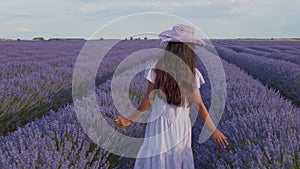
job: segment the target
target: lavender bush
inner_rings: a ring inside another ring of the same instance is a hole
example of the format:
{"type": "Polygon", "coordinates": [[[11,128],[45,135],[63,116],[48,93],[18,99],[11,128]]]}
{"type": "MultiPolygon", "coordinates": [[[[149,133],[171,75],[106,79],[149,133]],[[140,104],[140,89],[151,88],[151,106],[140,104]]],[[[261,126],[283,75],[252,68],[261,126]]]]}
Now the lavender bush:
{"type": "Polygon", "coordinates": [[[49,116],[46,116],[40,120],[32,122],[14,132],[9,133],[6,137],[0,137],[0,168],[79,168],[107,168],[111,165],[107,160],[109,153],[92,143],[81,128],[77,120],[72,106],[68,105],[57,112],[51,112],[49,116]]]}

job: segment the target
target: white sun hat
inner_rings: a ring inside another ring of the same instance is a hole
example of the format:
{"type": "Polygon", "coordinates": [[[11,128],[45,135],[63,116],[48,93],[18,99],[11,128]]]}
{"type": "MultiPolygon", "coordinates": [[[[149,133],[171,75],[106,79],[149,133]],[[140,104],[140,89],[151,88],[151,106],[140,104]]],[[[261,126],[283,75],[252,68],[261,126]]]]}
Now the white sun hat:
{"type": "Polygon", "coordinates": [[[160,40],[161,38],[161,46],[167,42],[183,42],[192,43],[196,45],[203,46],[205,46],[205,42],[204,41],[200,39],[195,37],[195,28],[191,26],[183,24],[177,24],[173,26],[172,30],[166,30],[162,32],[159,35],[160,40]]]}

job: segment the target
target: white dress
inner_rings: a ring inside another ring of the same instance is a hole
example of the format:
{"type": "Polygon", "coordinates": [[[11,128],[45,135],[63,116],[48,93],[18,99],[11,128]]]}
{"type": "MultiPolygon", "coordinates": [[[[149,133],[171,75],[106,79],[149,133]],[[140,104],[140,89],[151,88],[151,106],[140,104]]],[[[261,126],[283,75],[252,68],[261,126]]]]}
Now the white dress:
{"type": "MultiPolygon", "coordinates": [[[[137,157],[135,161],[134,169],[194,169],[194,162],[192,150],[191,145],[191,128],[192,130],[191,122],[189,116],[189,112],[190,108],[185,104],[184,106],[180,107],[166,103],[166,102],[156,95],[153,102],[152,107],[148,121],[146,126],[145,139],[143,143],[138,152],[137,157]],[[146,139],[151,137],[153,139],[146,139]]],[[[153,69],[156,65],[157,61],[149,65],[145,71],[144,77],[154,84],[156,75],[153,69]]],[[[204,79],[202,75],[196,67],[195,69],[196,72],[195,77],[195,88],[200,88],[200,85],[205,83],[204,79]]]]}

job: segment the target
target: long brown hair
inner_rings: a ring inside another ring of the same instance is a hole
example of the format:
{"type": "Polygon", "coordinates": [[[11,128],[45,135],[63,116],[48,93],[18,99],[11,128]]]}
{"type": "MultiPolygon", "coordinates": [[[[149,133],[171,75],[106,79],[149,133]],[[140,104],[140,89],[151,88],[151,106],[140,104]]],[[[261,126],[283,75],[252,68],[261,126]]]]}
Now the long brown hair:
{"type": "Polygon", "coordinates": [[[155,71],[156,75],[155,86],[156,89],[160,89],[163,93],[157,93],[163,99],[169,104],[173,104],[177,106],[182,106],[185,102],[184,98],[187,98],[188,102],[188,106],[190,106],[191,94],[192,93],[195,76],[195,68],[194,70],[196,59],[196,55],[194,51],[194,45],[189,43],[177,42],[168,42],[167,47],[166,45],[164,56],[165,56],[171,53],[174,54],[181,59],[183,64],[178,63],[180,62],[171,61],[166,57],[162,57],[157,63],[155,71]],[[176,78],[176,80],[168,73],[158,68],[167,68],[174,71],[176,78]],[[186,73],[188,72],[187,68],[189,68],[193,75],[189,76],[191,73],[186,73]],[[179,85],[182,87],[180,91],[179,85]]]}

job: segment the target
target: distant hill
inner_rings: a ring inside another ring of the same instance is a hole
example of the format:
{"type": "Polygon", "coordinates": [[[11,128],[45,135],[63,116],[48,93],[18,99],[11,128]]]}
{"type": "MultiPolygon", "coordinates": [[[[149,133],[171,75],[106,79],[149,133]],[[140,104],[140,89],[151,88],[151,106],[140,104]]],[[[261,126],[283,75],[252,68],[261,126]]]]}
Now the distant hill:
{"type": "Polygon", "coordinates": [[[49,38],[48,40],[50,41],[55,40],[86,40],[83,38],[49,38]]]}
{"type": "Polygon", "coordinates": [[[246,40],[261,41],[259,40],[264,41],[299,41],[300,39],[300,38],[237,38],[237,40],[246,40]]]}
{"type": "Polygon", "coordinates": [[[13,39],[0,38],[0,41],[13,41],[13,39]]]}

